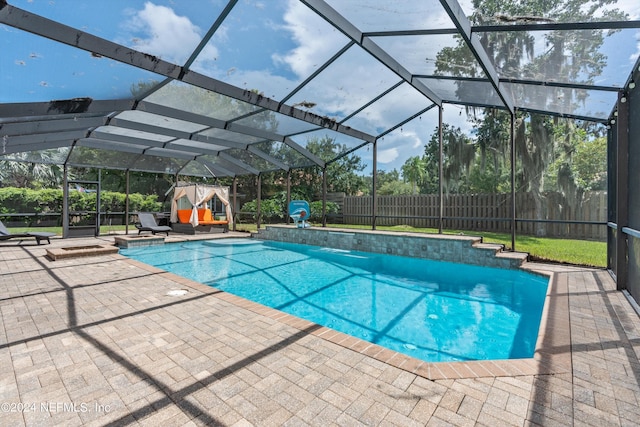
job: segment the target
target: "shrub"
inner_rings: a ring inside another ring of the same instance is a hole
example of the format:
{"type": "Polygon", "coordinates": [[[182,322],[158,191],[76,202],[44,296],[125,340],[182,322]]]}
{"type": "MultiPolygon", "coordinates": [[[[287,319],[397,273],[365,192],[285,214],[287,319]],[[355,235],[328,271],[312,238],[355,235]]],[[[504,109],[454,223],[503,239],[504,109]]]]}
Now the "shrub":
{"type": "MultiPolygon", "coordinates": [[[[286,206],[286,197],[284,201],[280,194],[268,199],[261,200],[261,218],[265,223],[276,222],[280,222],[285,220],[286,206]]],[[[322,217],[322,201],[315,201],[310,203],[310,214],[309,221],[321,221],[322,217]]],[[[249,213],[253,213],[252,218],[255,222],[255,213],[257,209],[257,203],[255,199],[244,204],[241,209],[241,212],[249,213]]],[[[333,202],[327,202],[326,210],[328,214],[338,213],[339,209],[339,205],[333,202]]]]}
{"type": "MultiPolygon", "coordinates": [[[[33,213],[61,213],[63,208],[63,189],[49,189],[37,190],[21,188],[7,187],[0,189],[0,214],[33,213]]],[[[76,191],[69,191],[69,211],[74,212],[95,211],[97,198],[95,193],[87,193],[76,191]]],[[[130,205],[129,209],[131,212],[140,211],[156,212],[162,210],[162,204],[157,201],[157,195],[143,195],[135,193],[129,195],[130,205]]],[[[101,211],[106,212],[125,212],[126,194],[106,191],[101,193],[101,211]]]]}
{"type": "MultiPolygon", "coordinates": [[[[311,209],[310,217],[310,221],[322,221],[322,201],[315,201],[310,203],[310,211],[311,209]]],[[[339,206],[337,203],[328,201],[326,204],[326,214],[337,214],[339,211],[339,206]]]]}

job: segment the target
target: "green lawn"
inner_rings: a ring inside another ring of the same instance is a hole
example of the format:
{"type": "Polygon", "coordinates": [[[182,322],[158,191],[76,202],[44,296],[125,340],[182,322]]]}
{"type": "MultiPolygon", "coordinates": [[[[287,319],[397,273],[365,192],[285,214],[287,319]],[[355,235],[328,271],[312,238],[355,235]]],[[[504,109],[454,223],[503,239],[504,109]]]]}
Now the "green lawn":
{"type": "MultiPolygon", "coordinates": [[[[586,240],[551,238],[543,238],[531,236],[516,236],[516,250],[529,253],[533,259],[599,267],[606,267],[606,258],[607,246],[606,242],[586,240]]],[[[504,244],[507,248],[511,246],[511,236],[506,234],[494,233],[481,233],[484,242],[492,242],[504,244]]]]}
{"type": "MultiPolygon", "coordinates": [[[[540,260],[598,267],[606,267],[606,242],[583,240],[552,238],[544,238],[529,236],[517,236],[516,243],[516,250],[529,253],[533,259],[540,260]]],[[[504,244],[508,249],[511,245],[511,235],[504,233],[483,232],[475,233],[467,231],[453,230],[446,230],[445,234],[463,234],[473,236],[482,236],[484,242],[504,244]]],[[[425,228],[416,228],[409,226],[404,225],[400,226],[378,226],[377,230],[404,232],[429,233],[437,233],[437,229],[425,228]]],[[[29,231],[50,231],[62,235],[62,227],[39,227],[37,228],[13,228],[9,230],[13,233],[17,233],[29,231]]],[[[371,230],[371,226],[361,225],[328,224],[328,227],[371,230]]],[[[255,232],[257,228],[255,224],[237,224],[237,231],[255,232]]],[[[102,226],[101,230],[104,235],[110,231],[124,231],[125,226],[116,226],[110,227],[102,226]]],[[[135,231],[135,227],[129,226],[129,232],[135,231]]]]}

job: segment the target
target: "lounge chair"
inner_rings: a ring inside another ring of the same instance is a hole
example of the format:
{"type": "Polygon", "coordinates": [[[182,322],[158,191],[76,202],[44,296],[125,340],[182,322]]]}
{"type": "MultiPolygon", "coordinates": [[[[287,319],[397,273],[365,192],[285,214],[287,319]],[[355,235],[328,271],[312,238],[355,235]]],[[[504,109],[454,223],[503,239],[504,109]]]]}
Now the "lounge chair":
{"type": "Polygon", "coordinates": [[[166,232],[167,237],[172,228],[168,226],[162,226],[158,225],[153,214],[149,213],[138,213],[139,222],[135,224],[139,234],[143,231],[151,231],[154,235],[159,232],[166,232]]]}
{"type": "Polygon", "coordinates": [[[17,238],[23,238],[32,237],[36,239],[38,246],[42,240],[46,240],[50,245],[50,237],[55,236],[57,233],[47,232],[32,232],[12,234],[0,220],[0,241],[12,239],[17,238]]]}

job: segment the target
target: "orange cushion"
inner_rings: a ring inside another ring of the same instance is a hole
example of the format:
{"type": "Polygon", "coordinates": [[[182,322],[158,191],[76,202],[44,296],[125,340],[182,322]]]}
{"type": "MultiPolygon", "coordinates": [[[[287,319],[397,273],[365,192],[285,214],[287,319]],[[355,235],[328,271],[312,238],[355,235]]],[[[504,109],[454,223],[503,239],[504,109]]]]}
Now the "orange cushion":
{"type": "MultiPolygon", "coordinates": [[[[210,209],[198,209],[198,220],[199,224],[206,225],[224,225],[228,224],[228,220],[214,220],[210,209]]],[[[190,223],[190,221],[192,210],[190,209],[181,209],[177,211],[179,223],[190,223]]]]}
{"type": "Polygon", "coordinates": [[[198,218],[199,222],[205,222],[213,220],[212,215],[212,213],[210,209],[198,209],[198,218]]]}
{"type": "Polygon", "coordinates": [[[179,223],[189,223],[190,221],[191,213],[191,209],[181,209],[177,211],[179,223]]]}

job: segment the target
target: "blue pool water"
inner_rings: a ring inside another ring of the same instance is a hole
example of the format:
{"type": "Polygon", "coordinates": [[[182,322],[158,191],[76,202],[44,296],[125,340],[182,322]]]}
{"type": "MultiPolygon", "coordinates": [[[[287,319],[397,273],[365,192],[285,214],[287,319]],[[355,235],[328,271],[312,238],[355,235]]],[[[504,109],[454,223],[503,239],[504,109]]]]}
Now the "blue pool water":
{"type": "Polygon", "coordinates": [[[402,257],[249,239],[217,239],[120,250],[123,255],[279,310],[429,362],[521,358],[533,357],[549,279],[521,271],[499,269],[402,257]]]}

